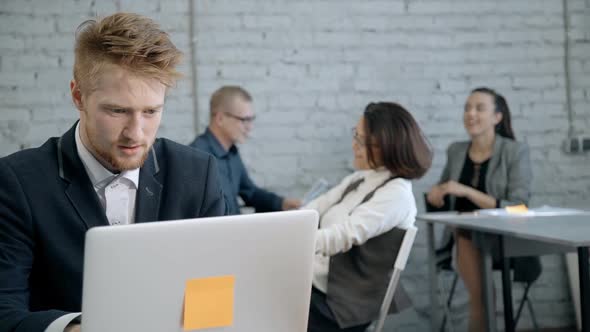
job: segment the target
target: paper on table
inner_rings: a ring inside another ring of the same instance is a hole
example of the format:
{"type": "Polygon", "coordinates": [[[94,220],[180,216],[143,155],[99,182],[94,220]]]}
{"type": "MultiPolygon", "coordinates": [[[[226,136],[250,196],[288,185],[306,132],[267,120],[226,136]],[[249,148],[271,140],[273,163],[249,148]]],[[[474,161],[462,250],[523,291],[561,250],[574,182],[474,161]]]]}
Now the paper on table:
{"type": "Polygon", "coordinates": [[[186,284],[184,306],[184,331],[216,327],[229,326],[233,324],[234,292],[235,276],[220,276],[187,280],[186,284]]]}
{"type": "Polygon", "coordinates": [[[511,217],[544,216],[557,216],[572,215],[586,213],[586,211],[574,209],[555,207],[544,205],[543,206],[536,208],[529,209],[525,211],[522,209],[517,209],[518,212],[510,212],[509,209],[486,209],[478,210],[477,213],[482,215],[501,216],[511,217]]]}
{"type": "Polygon", "coordinates": [[[571,215],[588,213],[588,211],[580,210],[581,209],[566,208],[554,207],[546,205],[536,208],[532,209],[532,211],[536,214],[534,215],[545,216],[571,215]]]}

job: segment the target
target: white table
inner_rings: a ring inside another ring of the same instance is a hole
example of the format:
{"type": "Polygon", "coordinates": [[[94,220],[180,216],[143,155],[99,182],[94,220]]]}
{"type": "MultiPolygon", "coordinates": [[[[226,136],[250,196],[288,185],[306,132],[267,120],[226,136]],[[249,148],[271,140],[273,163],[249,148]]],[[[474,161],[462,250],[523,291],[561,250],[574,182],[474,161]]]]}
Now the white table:
{"type": "Polygon", "coordinates": [[[481,244],[480,248],[482,259],[482,283],[486,325],[488,331],[496,331],[495,320],[495,315],[493,311],[492,260],[492,242],[500,240],[499,254],[505,263],[502,272],[505,320],[505,331],[514,331],[511,292],[507,257],[539,255],[554,253],[577,251],[578,257],[580,288],[580,298],[582,315],[582,331],[590,332],[590,280],[588,263],[590,242],[590,212],[574,215],[546,216],[493,216],[474,213],[468,214],[458,214],[454,212],[441,212],[421,214],[416,218],[427,223],[427,228],[429,259],[429,269],[431,289],[430,293],[432,314],[432,330],[436,332],[440,323],[440,316],[438,302],[438,281],[436,268],[435,251],[434,224],[441,224],[453,227],[467,229],[473,231],[474,239],[481,244]]]}

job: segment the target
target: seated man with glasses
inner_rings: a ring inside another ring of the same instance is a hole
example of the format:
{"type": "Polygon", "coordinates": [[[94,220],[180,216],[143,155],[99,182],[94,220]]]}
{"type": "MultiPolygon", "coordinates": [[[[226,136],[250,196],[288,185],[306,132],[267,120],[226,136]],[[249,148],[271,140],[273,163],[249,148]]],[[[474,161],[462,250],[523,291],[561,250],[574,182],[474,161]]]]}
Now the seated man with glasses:
{"type": "Polygon", "coordinates": [[[236,144],[245,142],[250,132],[255,117],[252,105],[252,97],[247,91],[238,86],[224,86],[213,93],[210,102],[210,118],[209,125],[205,132],[193,141],[190,146],[209,153],[217,158],[221,184],[227,204],[228,214],[240,214],[237,196],[241,197],[246,206],[253,206],[257,212],[267,212],[294,209],[298,208],[301,204],[299,200],[281,197],[273,193],[257,187],[249,177],[238,151],[236,144]]]}

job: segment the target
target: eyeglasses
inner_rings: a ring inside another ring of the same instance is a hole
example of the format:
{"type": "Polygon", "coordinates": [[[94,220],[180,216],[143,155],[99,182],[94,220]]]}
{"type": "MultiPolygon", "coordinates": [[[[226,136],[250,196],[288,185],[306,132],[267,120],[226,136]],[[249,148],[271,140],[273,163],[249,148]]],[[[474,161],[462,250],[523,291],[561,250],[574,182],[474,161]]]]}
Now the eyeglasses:
{"type": "Polygon", "coordinates": [[[254,122],[254,121],[256,118],[255,116],[251,116],[245,117],[238,116],[228,112],[222,112],[226,115],[241,122],[243,124],[248,124],[254,122]]]}
{"type": "Polygon", "coordinates": [[[354,142],[363,147],[367,145],[366,142],[366,137],[364,136],[360,136],[357,131],[356,128],[352,128],[352,135],[354,142]]]}

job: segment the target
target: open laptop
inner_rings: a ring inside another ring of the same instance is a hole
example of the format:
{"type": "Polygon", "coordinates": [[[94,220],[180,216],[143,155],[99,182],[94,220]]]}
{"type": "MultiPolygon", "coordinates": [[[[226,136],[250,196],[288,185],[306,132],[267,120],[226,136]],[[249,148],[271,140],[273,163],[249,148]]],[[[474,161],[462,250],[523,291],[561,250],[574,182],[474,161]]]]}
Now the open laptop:
{"type": "Polygon", "coordinates": [[[314,210],[295,211],[195,219],[94,228],[87,232],[84,267],[82,332],[123,332],[168,332],[183,331],[185,290],[187,280],[221,276],[234,276],[233,322],[231,326],[208,328],[203,331],[262,332],[305,332],[307,325],[312,275],[312,265],[319,217],[314,210]]]}

